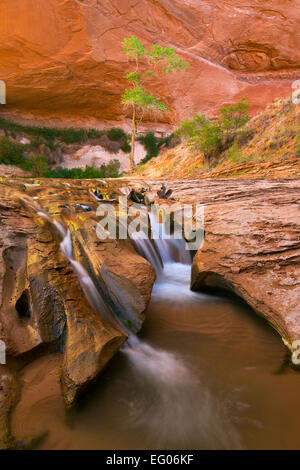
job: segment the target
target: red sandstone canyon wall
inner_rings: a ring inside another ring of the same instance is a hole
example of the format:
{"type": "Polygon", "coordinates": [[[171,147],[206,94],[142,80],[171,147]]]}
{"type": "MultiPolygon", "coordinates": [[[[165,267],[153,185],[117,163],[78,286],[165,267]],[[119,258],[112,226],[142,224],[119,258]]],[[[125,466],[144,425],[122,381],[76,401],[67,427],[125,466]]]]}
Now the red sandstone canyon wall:
{"type": "Polygon", "coordinates": [[[123,77],[128,67],[126,56],[120,53],[121,42],[124,37],[135,34],[147,44],[155,42],[172,47],[192,64],[189,69],[165,80],[164,84],[152,83],[153,91],[162,96],[173,110],[172,114],[158,119],[173,122],[197,111],[213,113],[223,104],[233,102],[245,95],[252,103],[252,112],[258,111],[275,98],[291,93],[291,82],[300,76],[300,2],[287,0],[190,0],[0,0],[0,78],[7,82],[7,105],[1,107],[0,112],[40,118],[77,119],[81,121],[119,121],[125,117],[120,101],[125,83],[123,77]]]}

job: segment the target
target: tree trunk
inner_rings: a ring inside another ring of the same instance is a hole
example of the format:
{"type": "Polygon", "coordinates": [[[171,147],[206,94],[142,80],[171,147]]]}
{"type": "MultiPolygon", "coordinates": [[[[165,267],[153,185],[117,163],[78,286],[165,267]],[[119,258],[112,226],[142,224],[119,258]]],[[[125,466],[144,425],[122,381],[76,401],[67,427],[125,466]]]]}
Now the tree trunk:
{"type": "Polygon", "coordinates": [[[136,131],[136,106],[134,103],[133,108],[132,129],[132,139],[131,146],[130,165],[130,172],[133,172],[134,170],[135,165],[134,161],[135,149],[136,131]]]}

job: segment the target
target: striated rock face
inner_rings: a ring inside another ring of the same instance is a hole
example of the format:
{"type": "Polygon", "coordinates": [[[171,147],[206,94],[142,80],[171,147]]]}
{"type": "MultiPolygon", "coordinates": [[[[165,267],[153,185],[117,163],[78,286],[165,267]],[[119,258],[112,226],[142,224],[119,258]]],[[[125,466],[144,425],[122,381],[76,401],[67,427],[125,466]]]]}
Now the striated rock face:
{"type": "MultiPolygon", "coordinates": [[[[95,211],[99,204],[88,192],[97,182],[63,182],[8,180],[3,178],[0,182],[0,230],[1,234],[0,253],[0,339],[5,342],[8,355],[18,357],[28,352],[63,351],[62,382],[65,400],[68,406],[72,406],[87,386],[95,379],[126,339],[126,331],[117,324],[122,324],[134,331],[141,327],[155,278],[154,270],[146,260],[137,255],[129,241],[100,241],[96,234],[97,217],[95,211]],[[66,250],[62,250],[60,244],[64,236],[63,231],[70,234],[65,238],[66,250]],[[89,212],[85,212],[85,206],[89,207],[89,212]]],[[[106,182],[107,192],[112,191],[106,182]]]]}
{"type": "Polygon", "coordinates": [[[10,372],[6,366],[0,365],[0,450],[6,449],[14,445],[14,440],[10,432],[9,427],[9,422],[10,414],[17,401],[19,397],[19,387],[16,379],[13,373],[10,372]]]}
{"type": "Polygon", "coordinates": [[[300,126],[300,106],[293,103],[291,98],[277,100],[256,116],[251,119],[243,129],[243,137],[239,138],[238,147],[234,144],[229,148],[224,148],[210,164],[209,169],[202,152],[193,150],[184,142],[172,149],[163,149],[158,157],[149,161],[138,169],[138,177],[175,179],[222,178],[230,177],[249,178],[263,177],[272,178],[300,178],[300,152],[298,146],[298,137],[300,126]]]}
{"type": "Polygon", "coordinates": [[[126,57],[120,53],[120,43],[125,36],[135,34],[147,43],[157,41],[165,46],[171,46],[192,64],[190,69],[174,77],[167,78],[164,84],[152,83],[153,91],[162,95],[174,110],[173,114],[162,119],[169,122],[197,111],[213,112],[226,102],[233,102],[245,95],[253,104],[253,111],[260,109],[273,99],[291,92],[291,80],[300,77],[300,34],[299,30],[300,12],[299,4],[270,0],[263,3],[257,0],[220,1],[214,0],[139,0],[67,0],[63,2],[59,0],[2,0],[0,8],[0,78],[7,83],[7,106],[0,109],[10,114],[18,112],[29,118],[36,116],[50,120],[80,120],[94,124],[100,121],[117,121],[125,116],[119,101],[124,87],[123,75],[127,72],[126,57]]]}
{"type": "Polygon", "coordinates": [[[294,341],[300,339],[300,227],[299,208],[300,184],[298,180],[228,180],[207,180],[183,182],[173,181],[169,184],[174,190],[174,196],[185,203],[197,202],[205,204],[205,240],[202,248],[195,256],[192,271],[192,289],[196,290],[209,287],[226,289],[245,299],[259,314],[263,316],[277,329],[289,346],[294,341]]]}
{"type": "MultiPolygon", "coordinates": [[[[107,165],[110,162],[116,159],[120,161],[120,172],[126,171],[128,172],[130,168],[130,161],[127,154],[120,150],[114,153],[108,151],[100,145],[85,145],[74,153],[70,150],[64,153],[61,166],[65,168],[84,168],[88,166],[100,167],[103,164],[107,165]]],[[[138,164],[144,157],[145,159],[147,153],[144,147],[141,143],[137,142],[135,153],[135,163],[138,164]]],[[[0,170],[1,172],[1,165],[0,170]]]]}

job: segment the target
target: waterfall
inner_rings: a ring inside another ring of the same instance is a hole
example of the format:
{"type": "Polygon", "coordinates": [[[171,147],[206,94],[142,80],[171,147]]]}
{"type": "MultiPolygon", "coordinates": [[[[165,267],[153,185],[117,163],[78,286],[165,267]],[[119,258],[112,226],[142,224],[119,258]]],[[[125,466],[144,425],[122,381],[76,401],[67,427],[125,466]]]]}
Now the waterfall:
{"type": "Polygon", "coordinates": [[[191,257],[190,253],[186,248],[186,244],[184,239],[176,239],[170,235],[167,234],[164,224],[157,221],[156,215],[151,212],[150,211],[149,216],[151,226],[152,240],[148,239],[136,239],[132,241],[140,255],[147,259],[154,268],[155,268],[157,276],[162,276],[164,266],[169,263],[180,263],[186,265],[191,265],[191,257]]]}
{"type": "MultiPolygon", "coordinates": [[[[186,390],[195,391],[196,383],[192,371],[182,358],[175,354],[155,347],[131,334],[121,351],[126,356],[142,387],[146,387],[152,391],[152,403],[142,404],[132,411],[133,426],[137,426],[146,419],[151,432],[159,432],[161,439],[165,440],[166,436],[173,437],[182,435],[183,439],[187,431],[181,423],[186,422],[187,414],[191,414],[191,406],[192,400],[182,398],[186,390]]],[[[132,241],[140,255],[145,257],[156,270],[157,278],[156,285],[166,283],[166,277],[165,273],[168,266],[173,265],[173,272],[177,272],[175,263],[186,262],[185,273],[190,269],[190,256],[185,254],[184,240],[165,239],[165,230],[163,225],[156,221],[153,214],[149,214],[152,232],[155,236],[156,240],[142,239],[136,239],[132,241]]]]}
{"type": "Polygon", "coordinates": [[[153,266],[155,270],[157,275],[161,273],[163,269],[163,262],[158,249],[154,241],[152,241],[148,239],[134,239],[133,242],[139,254],[149,261],[149,263],[153,266]]]}
{"type": "MultiPolygon", "coordinates": [[[[145,443],[149,437],[149,442],[156,440],[157,448],[171,448],[174,442],[180,442],[183,448],[190,446],[192,441],[196,446],[200,440],[204,448],[211,449],[211,436],[214,436],[214,445],[221,449],[238,448],[243,448],[238,434],[228,418],[222,402],[218,401],[204,381],[198,378],[191,362],[176,352],[166,350],[158,347],[131,334],[121,351],[126,357],[132,372],[135,377],[138,400],[130,405],[130,424],[132,428],[142,428],[147,424],[148,434],[144,435],[145,443]]],[[[157,278],[153,291],[152,299],[173,303],[182,302],[184,298],[196,302],[200,299],[190,289],[191,256],[189,252],[185,250],[185,240],[165,239],[164,226],[150,216],[152,231],[156,233],[157,239],[152,241],[148,239],[134,240],[138,252],[148,260],[156,270],[157,278]]]]}
{"type": "MultiPolygon", "coordinates": [[[[223,401],[214,396],[206,380],[197,374],[193,361],[186,356],[168,349],[166,345],[159,347],[149,341],[142,340],[130,332],[128,339],[121,349],[121,354],[130,367],[129,381],[131,372],[135,380],[136,399],[129,402],[129,423],[125,423],[128,428],[144,429],[146,423],[147,431],[143,437],[146,444],[148,437],[151,443],[157,439],[157,448],[172,448],[174,442],[185,448],[197,448],[200,441],[203,448],[211,448],[213,438],[213,447],[222,448],[242,448],[240,438],[230,420],[223,401]]],[[[190,253],[185,249],[185,241],[172,238],[166,239],[165,227],[151,213],[150,218],[152,230],[156,235],[155,240],[132,240],[138,252],[148,260],[156,270],[157,276],[152,299],[161,299],[169,310],[170,305],[193,299],[197,302],[197,294],[190,291],[189,285],[191,265],[190,253]]],[[[86,299],[93,309],[105,320],[120,331],[120,326],[114,318],[87,271],[79,262],[74,259],[72,237],[70,230],[44,212],[35,203],[32,207],[37,213],[55,226],[62,239],[60,246],[61,250],[72,265],[86,299]]]]}
{"type": "Polygon", "coordinates": [[[113,318],[112,314],[100,294],[95,285],[93,281],[84,267],[78,261],[74,260],[73,255],[73,250],[71,234],[70,230],[64,231],[63,227],[55,220],[55,225],[58,229],[60,233],[64,233],[64,237],[60,245],[62,251],[68,259],[73,267],[79,281],[80,285],[87,300],[91,307],[106,321],[115,328],[120,331],[120,326],[117,321],[113,318]]]}
{"type": "Polygon", "coordinates": [[[71,233],[69,229],[65,229],[63,225],[54,218],[51,217],[41,209],[37,203],[27,199],[22,200],[41,217],[48,221],[55,226],[62,239],[60,246],[61,250],[72,265],[82,290],[89,304],[101,317],[104,320],[119,331],[124,334],[124,326],[122,331],[118,322],[114,319],[112,314],[96,287],[92,279],[84,267],[77,261],[73,257],[73,249],[71,233]]]}

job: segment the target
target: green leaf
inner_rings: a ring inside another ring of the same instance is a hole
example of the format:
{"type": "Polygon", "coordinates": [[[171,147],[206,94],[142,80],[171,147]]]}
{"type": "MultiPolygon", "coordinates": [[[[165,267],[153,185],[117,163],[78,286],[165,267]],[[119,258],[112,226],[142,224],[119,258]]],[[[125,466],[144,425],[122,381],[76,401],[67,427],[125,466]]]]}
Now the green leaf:
{"type": "Polygon", "coordinates": [[[228,107],[223,107],[220,111],[221,120],[222,126],[226,131],[235,131],[239,128],[244,126],[250,119],[248,113],[249,108],[250,104],[245,101],[244,97],[241,101],[234,105],[226,106],[228,107]]]}
{"type": "Polygon", "coordinates": [[[139,84],[141,81],[141,75],[139,73],[131,72],[132,73],[128,73],[125,77],[126,78],[128,82],[135,84],[139,84]]]}
{"type": "Polygon", "coordinates": [[[174,49],[169,47],[165,47],[154,44],[152,44],[151,48],[147,52],[150,63],[155,64],[162,64],[162,69],[163,73],[172,73],[180,70],[189,67],[189,64],[182,59],[179,55],[177,55],[174,49]]]}
{"type": "Polygon", "coordinates": [[[145,56],[145,49],[142,42],[136,37],[133,34],[130,38],[126,38],[123,40],[122,47],[122,52],[128,55],[128,57],[135,59],[138,59],[145,56]]]}
{"type": "Polygon", "coordinates": [[[126,89],[122,99],[123,104],[133,104],[137,105],[140,109],[150,109],[150,108],[158,110],[164,112],[167,110],[167,106],[151,93],[147,92],[143,86],[137,86],[131,89],[126,89]]]}

